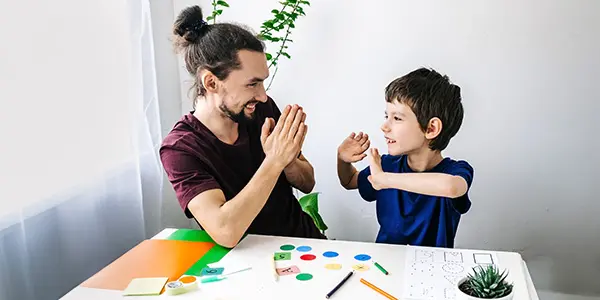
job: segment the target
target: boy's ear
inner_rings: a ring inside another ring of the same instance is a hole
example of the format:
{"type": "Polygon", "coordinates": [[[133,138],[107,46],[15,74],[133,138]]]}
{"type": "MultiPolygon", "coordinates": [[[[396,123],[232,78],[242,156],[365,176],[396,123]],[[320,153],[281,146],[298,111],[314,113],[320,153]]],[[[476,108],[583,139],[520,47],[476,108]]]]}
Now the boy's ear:
{"type": "Polygon", "coordinates": [[[432,140],[438,136],[441,132],[442,128],[442,122],[439,118],[435,117],[431,119],[430,119],[425,133],[425,137],[430,140],[432,140]]]}

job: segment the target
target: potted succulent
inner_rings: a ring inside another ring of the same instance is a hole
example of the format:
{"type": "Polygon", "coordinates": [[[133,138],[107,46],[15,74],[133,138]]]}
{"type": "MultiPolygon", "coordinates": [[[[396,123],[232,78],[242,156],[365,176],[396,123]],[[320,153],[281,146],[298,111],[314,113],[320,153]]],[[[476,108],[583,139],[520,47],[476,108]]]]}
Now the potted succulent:
{"type": "Polygon", "coordinates": [[[512,300],[514,293],[513,284],[505,281],[508,274],[505,270],[501,273],[495,265],[489,265],[485,267],[479,266],[473,267],[473,274],[469,274],[458,282],[457,286],[458,292],[458,299],[463,300],[496,299],[505,300],[512,300]]]}

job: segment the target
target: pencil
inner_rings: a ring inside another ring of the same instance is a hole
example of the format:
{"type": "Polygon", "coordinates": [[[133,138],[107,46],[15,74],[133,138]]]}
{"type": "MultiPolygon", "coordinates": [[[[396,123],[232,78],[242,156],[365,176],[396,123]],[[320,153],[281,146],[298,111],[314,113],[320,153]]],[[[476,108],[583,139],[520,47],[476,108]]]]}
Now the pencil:
{"type": "Polygon", "coordinates": [[[374,261],[374,265],[381,271],[386,275],[388,275],[389,274],[387,270],[382,267],[379,263],[375,262],[374,261]]]}
{"type": "Polygon", "coordinates": [[[277,272],[276,265],[275,261],[274,254],[271,254],[270,257],[271,263],[271,267],[273,272],[273,276],[275,281],[278,281],[279,277],[278,273],[277,272]]]}
{"type": "Polygon", "coordinates": [[[353,270],[347,274],[342,281],[335,286],[334,289],[329,292],[326,296],[327,300],[328,299],[345,283],[354,273],[354,270],[353,270]]]}
{"type": "Polygon", "coordinates": [[[379,293],[384,296],[391,300],[398,300],[398,299],[389,294],[367,281],[362,278],[361,277],[360,282],[366,285],[379,293]]]}

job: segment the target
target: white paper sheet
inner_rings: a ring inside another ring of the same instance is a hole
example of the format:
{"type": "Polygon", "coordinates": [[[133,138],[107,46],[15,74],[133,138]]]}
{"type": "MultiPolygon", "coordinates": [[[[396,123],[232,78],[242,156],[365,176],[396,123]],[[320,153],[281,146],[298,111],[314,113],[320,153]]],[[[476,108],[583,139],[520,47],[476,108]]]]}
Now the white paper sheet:
{"type": "Polygon", "coordinates": [[[448,300],[456,299],[456,286],[459,280],[471,272],[472,268],[478,265],[498,264],[498,256],[491,252],[422,247],[412,247],[406,256],[404,275],[404,293],[403,297],[409,299],[425,299],[448,300]]]}

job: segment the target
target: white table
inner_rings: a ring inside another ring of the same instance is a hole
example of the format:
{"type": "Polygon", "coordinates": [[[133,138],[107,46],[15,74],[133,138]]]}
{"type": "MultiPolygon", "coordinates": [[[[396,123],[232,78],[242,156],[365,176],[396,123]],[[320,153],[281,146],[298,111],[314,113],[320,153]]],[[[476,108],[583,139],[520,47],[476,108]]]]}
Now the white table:
{"type": "MultiPolygon", "coordinates": [[[[162,295],[157,298],[196,299],[302,299],[324,299],[325,295],[344,277],[356,262],[349,254],[368,253],[391,273],[387,276],[374,267],[365,272],[356,272],[342,288],[336,292],[332,299],[387,299],[359,282],[360,278],[364,278],[397,298],[402,299],[405,256],[411,249],[407,246],[343,241],[321,240],[249,235],[220,262],[226,265],[250,265],[252,270],[236,274],[222,281],[204,284],[197,291],[175,296],[162,295]],[[280,277],[279,281],[274,281],[268,261],[268,254],[279,251],[279,247],[284,244],[292,244],[296,246],[306,245],[312,247],[312,253],[318,257],[312,261],[303,261],[299,260],[278,262],[278,264],[297,264],[303,272],[314,274],[314,279],[307,281],[297,281],[293,275],[280,277]],[[342,263],[342,270],[325,270],[324,266],[328,259],[318,255],[329,250],[341,253],[336,262],[342,263]]],[[[494,252],[498,257],[502,266],[509,269],[512,279],[515,283],[515,300],[539,300],[526,265],[518,253],[506,252],[494,252]]],[[[134,297],[123,297],[120,291],[87,288],[78,286],[62,298],[66,300],[79,299],[156,299],[158,296],[134,297]]],[[[153,239],[164,239],[177,229],[165,229],[153,239]]]]}

